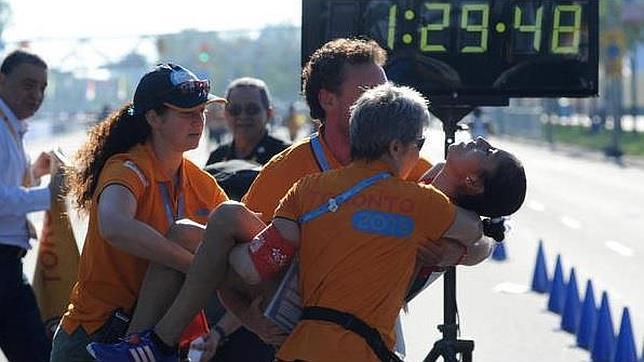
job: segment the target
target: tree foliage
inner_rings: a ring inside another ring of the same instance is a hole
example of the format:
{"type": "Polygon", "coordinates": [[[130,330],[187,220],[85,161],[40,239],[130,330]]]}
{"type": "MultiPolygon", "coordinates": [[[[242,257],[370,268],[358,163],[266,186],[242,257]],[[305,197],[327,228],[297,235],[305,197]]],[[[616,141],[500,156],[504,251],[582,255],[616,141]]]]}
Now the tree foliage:
{"type": "Polygon", "coordinates": [[[256,32],[201,32],[190,30],[175,34],[161,36],[157,41],[160,62],[173,61],[192,69],[200,76],[207,77],[214,82],[214,92],[222,94],[229,82],[240,77],[249,76],[263,79],[270,88],[275,106],[282,110],[299,98],[300,82],[300,28],[289,25],[273,25],[256,32]]]}

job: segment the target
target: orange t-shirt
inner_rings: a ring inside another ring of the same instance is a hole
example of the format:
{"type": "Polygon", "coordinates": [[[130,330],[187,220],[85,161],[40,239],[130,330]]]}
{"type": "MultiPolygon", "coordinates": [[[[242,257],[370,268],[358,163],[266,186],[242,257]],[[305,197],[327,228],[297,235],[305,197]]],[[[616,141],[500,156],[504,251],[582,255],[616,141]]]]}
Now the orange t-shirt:
{"type": "MultiPolygon", "coordinates": [[[[317,162],[310,141],[309,137],[288,148],[272,158],[263,168],[241,201],[250,209],[261,214],[261,219],[268,224],[272,219],[274,212],[282,198],[293,185],[302,177],[323,171],[321,167],[317,162]]],[[[421,158],[409,175],[406,179],[416,181],[430,169],[432,165],[428,160],[421,158]]],[[[331,169],[338,169],[343,166],[334,157],[325,141],[321,135],[319,139],[325,155],[331,169]]]]}
{"type": "MultiPolygon", "coordinates": [[[[455,208],[445,195],[430,185],[422,185],[390,176],[363,190],[332,213],[327,213],[300,226],[300,290],[303,306],[321,306],[351,313],[379,331],[389,348],[394,344],[394,323],[402,305],[414,268],[417,252],[421,245],[437,241],[454,222],[455,208]]],[[[327,322],[304,320],[299,323],[278,352],[279,360],[334,361],[346,360],[357,361],[374,361],[376,357],[362,337],[337,325],[327,322]]],[[[329,199],[349,189],[358,182],[382,171],[391,171],[385,163],[377,161],[371,163],[355,162],[345,168],[303,178],[286,194],[274,216],[297,220],[305,213],[318,207],[329,199]]]]}
{"type": "MultiPolygon", "coordinates": [[[[138,257],[116,248],[103,239],[99,233],[96,207],[92,206],[90,210],[89,225],[80,261],[78,280],[72,291],[68,308],[62,319],[62,328],[70,334],[79,326],[83,327],[87,333],[93,333],[103,325],[112,311],[120,307],[131,313],[139,293],[141,284],[148,267],[148,260],[138,257]]],[[[117,154],[108,159],[101,172],[96,190],[91,203],[95,206],[99,196],[108,185],[117,184],[124,186],[133,194],[137,201],[136,219],[147,224],[162,234],[166,234],[170,226],[159,184],[164,183],[168,184],[169,195],[175,195],[172,182],[160,174],[155,166],[158,162],[150,145],[136,145],[126,153],[117,154]]],[[[184,201],[184,217],[205,224],[211,210],[228,198],[213,177],[185,158],[181,166],[181,182],[184,201]]],[[[176,213],[178,200],[174,198],[172,207],[176,213]]]]}

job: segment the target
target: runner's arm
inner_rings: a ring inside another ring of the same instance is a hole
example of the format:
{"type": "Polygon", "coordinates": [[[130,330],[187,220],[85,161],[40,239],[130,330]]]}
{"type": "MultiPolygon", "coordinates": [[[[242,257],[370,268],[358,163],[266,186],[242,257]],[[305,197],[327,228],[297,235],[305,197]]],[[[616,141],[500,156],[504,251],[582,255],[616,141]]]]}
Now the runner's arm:
{"type": "Polygon", "coordinates": [[[454,220],[451,226],[446,230],[442,236],[442,238],[454,240],[467,247],[473,244],[483,237],[483,230],[482,223],[479,216],[475,213],[469,210],[456,206],[456,210],[454,220]]]}

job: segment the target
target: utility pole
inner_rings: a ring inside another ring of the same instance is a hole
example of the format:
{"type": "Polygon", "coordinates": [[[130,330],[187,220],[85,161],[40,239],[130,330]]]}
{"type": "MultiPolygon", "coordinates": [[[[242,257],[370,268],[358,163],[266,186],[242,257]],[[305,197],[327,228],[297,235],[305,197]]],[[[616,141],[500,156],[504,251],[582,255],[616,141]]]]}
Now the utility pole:
{"type": "Polygon", "coordinates": [[[630,94],[631,102],[630,113],[633,118],[634,125],[633,129],[633,133],[637,133],[636,124],[636,118],[638,114],[638,46],[644,39],[644,1],[640,0],[625,0],[622,4],[621,15],[621,19],[623,26],[626,31],[630,51],[631,75],[630,94]]]}
{"type": "MultiPolygon", "coordinates": [[[[623,153],[620,144],[622,129],[621,119],[623,114],[623,91],[622,72],[623,60],[625,49],[625,35],[620,24],[621,20],[619,15],[611,15],[606,18],[606,28],[608,29],[603,35],[603,43],[602,47],[605,55],[605,62],[604,62],[606,81],[605,88],[607,116],[613,119],[613,130],[610,143],[605,149],[606,156],[610,157],[614,157],[619,160],[623,153]]],[[[619,6],[616,2],[611,2],[609,8],[609,14],[621,14],[619,6]]]]}
{"type": "Polygon", "coordinates": [[[633,129],[632,131],[635,135],[637,132],[637,121],[636,123],[638,112],[638,91],[637,93],[638,83],[638,44],[635,40],[631,44],[631,106],[630,111],[633,121],[633,129]]]}

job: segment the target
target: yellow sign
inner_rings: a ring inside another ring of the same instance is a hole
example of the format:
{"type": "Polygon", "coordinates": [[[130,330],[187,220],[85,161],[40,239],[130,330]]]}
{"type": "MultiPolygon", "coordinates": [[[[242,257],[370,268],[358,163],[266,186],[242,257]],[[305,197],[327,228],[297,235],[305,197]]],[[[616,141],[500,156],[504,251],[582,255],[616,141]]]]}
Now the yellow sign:
{"type": "MultiPolygon", "coordinates": [[[[33,281],[33,287],[37,300],[42,318],[46,325],[48,334],[52,337],[60,318],[67,308],[71,290],[76,281],[79,261],[79,253],[68,213],[61,184],[56,190],[52,190],[53,197],[50,210],[46,212],[38,248],[37,261],[33,281]]],[[[55,173],[52,177],[52,181],[57,176],[55,173]]],[[[61,168],[58,172],[63,172],[61,168]]]]}

